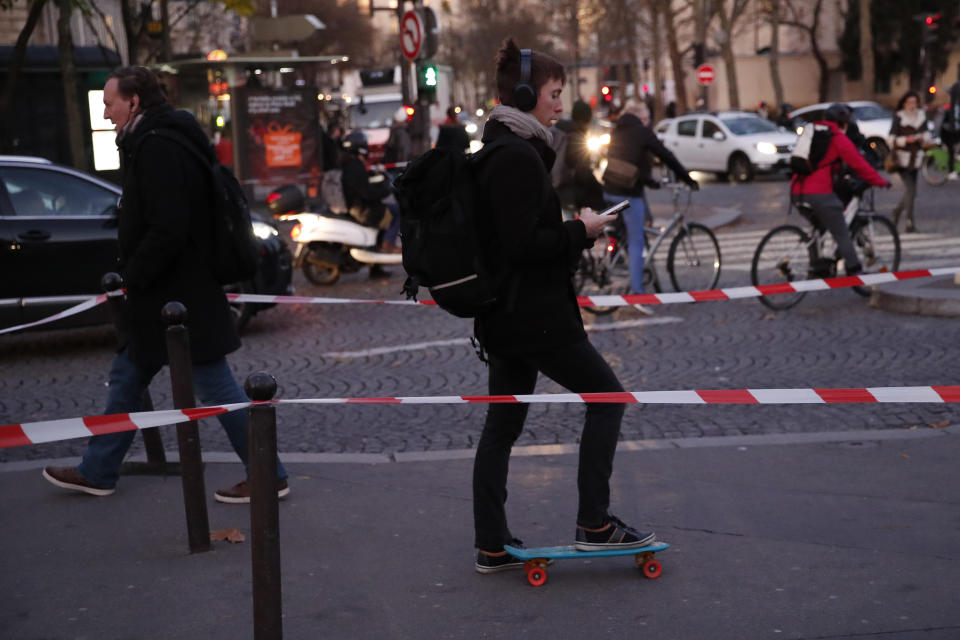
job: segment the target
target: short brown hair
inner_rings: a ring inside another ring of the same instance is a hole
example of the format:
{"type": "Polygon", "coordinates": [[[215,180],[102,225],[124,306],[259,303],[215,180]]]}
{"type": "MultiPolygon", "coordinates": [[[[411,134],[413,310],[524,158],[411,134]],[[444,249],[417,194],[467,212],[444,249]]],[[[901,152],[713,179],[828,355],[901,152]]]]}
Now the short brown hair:
{"type": "MultiPolygon", "coordinates": [[[[501,104],[515,107],[513,92],[515,85],[519,82],[521,73],[521,50],[512,38],[507,38],[498,52],[496,58],[496,81],[499,100],[501,104]]],[[[530,83],[538,94],[543,86],[551,79],[559,80],[565,84],[566,76],[564,66],[551,56],[532,50],[531,60],[530,83]]]]}
{"type": "Polygon", "coordinates": [[[167,102],[166,96],[158,78],[154,72],[142,66],[129,66],[115,69],[108,77],[117,79],[119,93],[126,98],[130,98],[135,95],[139,96],[141,109],[147,109],[167,102]]]}

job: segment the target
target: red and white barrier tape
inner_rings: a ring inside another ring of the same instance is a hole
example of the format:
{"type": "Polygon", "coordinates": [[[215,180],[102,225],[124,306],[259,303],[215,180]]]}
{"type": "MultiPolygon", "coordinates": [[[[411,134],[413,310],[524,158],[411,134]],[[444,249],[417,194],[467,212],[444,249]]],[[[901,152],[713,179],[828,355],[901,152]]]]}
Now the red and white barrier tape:
{"type": "MultiPolygon", "coordinates": [[[[48,317],[32,322],[11,327],[0,329],[0,335],[53,322],[57,320],[78,314],[101,304],[107,300],[108,294],[101,294],[92,297],[72,307],[48,317]]],[[[110,295],[122,295],[112,293],[110,295]]]]}
{"type": "MultiPolygon", "coordinates": [[[[710,290],[687,292],[644,294],[579,296],[578,303],[580,307],[605,306],[627,306],[636,304],[653,305],[740,299],[788,293],[842,289],[857,286],[868,286],[912,279],[960,273],[960,267],[945,267],[941,268],[879,273],[809,280],[768,285],[735,287],[710,290]]],[[[233,302],[294,304],[303,303],[343,304],[350,303],[409,305],[435,305],[435,301],[382,300],[263,295],[259,294],[228,294],[228,299],[233,302]]]]}
{"type": "MultiPolygon", "coordinates": [[[[360,405],[425,404],[478,404],[511,403],[545,404],[562,403],[691,404],[837,404],[860,403],[960,403],[960,386],[916,386],[910,387],[696,390],[601,393],[579,393],[482,396],[428,396],[284,399],[269,401],[273,404],[347,404],[360,405]]],[[[244,409],[256,403],[248,402],[192,409],[145,412],[74,418],[0,426],[0,449],[173,424],[185,421],[211,417],[232,411],[244,409]]]]}
{"type": "MultiPolygon", "coordinates": [[[[580,307],[671,304],[739,299],[789,293],[831,290],[860,286],[868,286],[905,280],[955,274],[960,273],[960,266],[869,274],[792,282],[768,285],[738,287],[688,292],[645,294],[583,296],[577,298],[580,307]]],[[[384,300],[227,293],[227,299],[232,302],[267,304],[374,304],[436,306],[433,300],[384,300]]],[[[31,323],[0,329],[0,335],[51,322],[86,310],[105,302],[107,295],[101,294],[57,314],[31,323]]]]}

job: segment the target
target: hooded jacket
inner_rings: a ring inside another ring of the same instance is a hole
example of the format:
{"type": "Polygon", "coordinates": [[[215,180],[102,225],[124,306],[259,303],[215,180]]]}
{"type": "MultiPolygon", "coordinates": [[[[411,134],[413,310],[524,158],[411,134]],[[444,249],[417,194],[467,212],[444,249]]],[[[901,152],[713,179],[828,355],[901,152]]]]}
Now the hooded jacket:
{"type": "Polygon", "coordinates": [[[166,363],[165,325],[161,318],[161,309],[169,301],[180,301],[187,307],[192,358],[196,364],[213,361],[238,348],[240,342],[226,297],[206,259],[212,247],[213,215],[211,172],[191,151],[178,142],[152,133],[156,129],[171,129],[186,137],[212,161],[216,158],[214,149],[193,115],[165,104],[149,108],[134,129],[118,142],[122,158],[122,194],[118,209],[118,262],[127,292],[126,315],[127,345],[132,362],[150,371],[166,363]]]}
{"type": "Polygon", "coordinates": [[[632,114],[626,114],[619,117],[616,122],[608,151],[608,157],[626,161],[639,167],[639,178],[633,189],[627,190],[607,188],[608,192],[619,195],[634,196],[642,196],[644,191],[644,182],[651,177],[651,163],[648,153],[652,153],[662,160],[676,175],[678,179],[689,182],[688,172],[671,151],[667,149],[657,137],[651,128],[643,124],[639,118],[632,114]]]}
{"type": "Polygon", "coordinates": [[[859,176],[873,186],[886,186],[887,182],[860,154],[853,143],[834,122],[826,121],[819,121],[814,124],[830,126],[832,135],[828,149],[816,170],[808,176],[794,175],[791,181],[791,194],[830,194],[834,192],[834,175],[840,171],[842,162],[846,164],[859,176]]]}
{"type": "Polygon", "coordinates": [[[477,177],[481,195],[479,211],[488,213],[480,227],[480,241],[485,261],[501,278],[498,300],[494,307],[477,318],[475,324],[476,335],[485,349],[497,355],[513,355],[557,348],[576,343],[586,338],[571,276],[588,241],[584,224],[578,220],[563,222],[558,196],[552,187],[549,170],[555,159],[553,150],[540,139],[522,139],[501,122],[490,119],[485,125],[482,140],[485,144],[506,137],[508,142],[488,156],[479,167],[477,177]]]}

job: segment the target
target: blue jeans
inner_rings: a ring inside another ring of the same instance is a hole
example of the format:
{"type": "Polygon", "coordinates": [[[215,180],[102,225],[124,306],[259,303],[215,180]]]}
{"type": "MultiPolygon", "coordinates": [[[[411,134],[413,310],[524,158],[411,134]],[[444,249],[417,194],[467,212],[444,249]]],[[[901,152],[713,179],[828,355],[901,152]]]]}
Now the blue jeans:
{"type": "Polygon", "coordinates": [[[643,293],[644,247],[645,220],[647,208],[646,201],[643,196],[626,198],[631,202],[630,207],[623,213],[628,235],[628,249],[630,278],[632,291],[637,294],[643,293]]]}
{"type": "MultiPolygon", "coordinates": [[[[136,430],[90,437],[87,449],[77,470],[89,482],[99,487],[112,488],[117,482],[121,464],[136,435],[136,430]]],[[[116,354],[109,373],[109,389],[105,414],[129,413],[138,411],[141,396],[159,370],[147,371],[133,364],[125,349],[116,354]]],[[[248,398],[233,376],[224,357],[213,362],[193,365],[193,378],[195,392],[202,406],[247,402],[248,398]]],[[[248,469],[248,452],[247,410],[238,410],[217,416],[236,453],[248,469]]],[[[282,464],[278,460],[278,477],[286,480],[287,474],[282,464]]]]}

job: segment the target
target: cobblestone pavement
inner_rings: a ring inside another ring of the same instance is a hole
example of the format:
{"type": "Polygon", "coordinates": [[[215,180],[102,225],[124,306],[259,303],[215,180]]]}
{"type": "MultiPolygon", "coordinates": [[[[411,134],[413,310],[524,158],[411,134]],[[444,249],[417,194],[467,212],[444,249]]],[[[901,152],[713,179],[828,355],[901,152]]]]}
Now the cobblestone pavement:
{"type": "MultiPolygon", "coordinates": [[[[957,384],[960,364],[956,356],[960,328],[956,320],[891,314],[871,308],[851,290],[810,294],[793,310],[774,314],[754,300],[661,306],[649,321],[629,307],[601,320],[585,315],[594,328],[591,338],[630,390],[664,390],[698,388],[775,388],[957,384]]],[[[263,369],[278,377],[281,397],[483,394],[486,390],[486,371],[467,342],[473,325],[435,309],[366,305],[283,305],[255,317],[244,337],[244,346],[229,359],[239,378],[263,369]],[[378,348],[373,356],[356,353],[378,348]]],[[[106,399],[105,380],[114,342],[109,326],[0,336],[0,424],[98,414],[106,399]]],[[[470,448],[480,433],[485,409],[481,406],[415,405],[407,406],[285,406],[279,409],[279,445],[282,452],[395,452],[470,448]]],[[[875,429],[935,428],[957,419],[957,410],[949,405],[635,406],[628,407],[621,432],[624,439],[875,429]]],[[[749,259],[762,233],[785,220],[786,184],[769,178],[750,185],[707,184],[695,197],[691,218],[706,217],[713,207],[740,208],[741,221],[718,234],[724,261],[721,286],[748,285],[749,259]]],[[[903,235],[904,267],[960,264],[960,234],[956,220],[957,185],[935,189],[921,187],[916,216],[922,233],[903,235]]],[[[582,405],[534,405],[519,444],[575,443],[582,424],[582,405]]],[[[382,299],[398,297],[402,277],[372,281],[360,273],[347,275],[333,288],[312,287],[298,273],[294,281],[299,294],[382,299]]],[[[0,450],[0,461],[79,455],[85,441],[73,441],[0,450]]],[[[205,450],[229,451],[225,436],[213,420],[201,429],[205,450]]],[[[163,372],[150,388],[157,408],[171,407],[168,377],[163,372]]],[[[655,216],[665,217],[670,211],[668,193],[651,193],[655,216]]],[[[878,194],[878,211],[888,212],[899,194],[895,191],[878,194]]],[[[551,380],[541,380],[537,392],[561,391],[551,380]]],[[[165,431],[168,448],[175,447],[173,432],[165,431]]]]}

